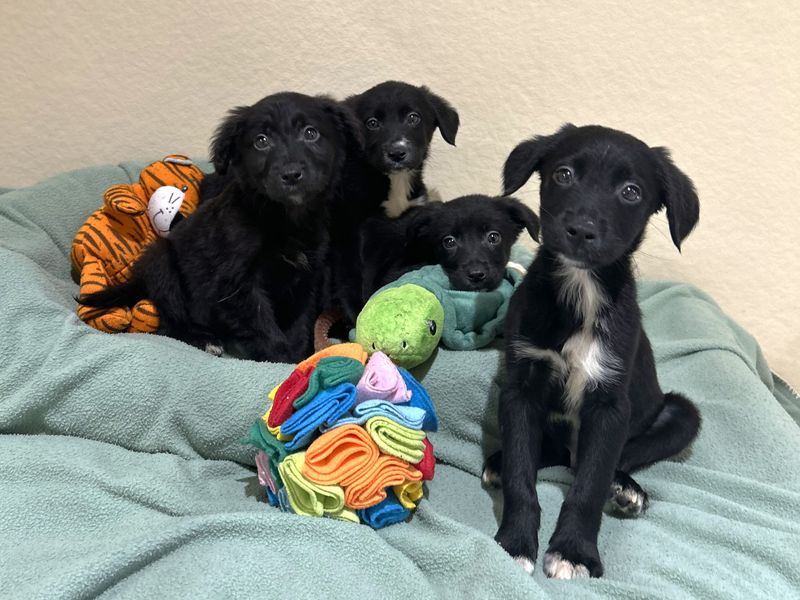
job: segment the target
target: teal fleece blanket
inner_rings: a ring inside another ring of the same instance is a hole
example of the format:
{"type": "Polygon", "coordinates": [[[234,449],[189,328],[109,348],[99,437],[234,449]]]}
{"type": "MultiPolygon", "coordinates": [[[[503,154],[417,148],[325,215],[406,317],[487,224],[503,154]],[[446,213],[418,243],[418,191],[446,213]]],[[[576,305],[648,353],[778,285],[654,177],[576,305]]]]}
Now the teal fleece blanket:
{"type": "MultiPolygon", "coordinates": [[[[772,377],[754,339],[729,319],[706,294],[686,285],[647,282],[639,290],[645,325],[654,345],[662,385],[695,399],[703,414],[703,430],[686,462],[664,462],[638,473],[637,480],[651,493],[651,510],[635,521],[604,516],[599,542],[607,574],[596,580],[555,581],[544,578],[540,559],[533,577],[527,576],[492,540],[502,499],[482,489],[479,477],[484,456],[498,447],[496,420],[497,377],[502,377],[501,354],[496,346],[466,353],[440,349],[425,371],[417,372],[436,403],[442,427],[432,438],[439,462],[436,476],[412,521],[375,531],[365,526],[282,513],[266,504],[255,475],[252,449],[238,443],[254,419],[264,412],[268,389],[291,373],[291,365],[215,358],[174,340],[142,334],[105,335],[86,327],[76,317],[68,255],[71,237],[110,184],[133,181],[143,163],[71,172],[0,196],[0,598],[335,598],[797,598],[800,585],[800,429],[774,396],[772,377]]],[[[538,486],[543,510],[542,545],[551,533],[572,474],[562,467],[542,471],[538,486]]]]}

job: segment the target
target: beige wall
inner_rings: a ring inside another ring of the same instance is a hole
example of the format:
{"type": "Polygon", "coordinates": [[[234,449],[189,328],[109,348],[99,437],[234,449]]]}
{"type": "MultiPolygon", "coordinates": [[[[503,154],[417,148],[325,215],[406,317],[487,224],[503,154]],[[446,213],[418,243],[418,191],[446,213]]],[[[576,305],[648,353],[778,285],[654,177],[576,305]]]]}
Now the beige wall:
{"type": "MultiPolygon", "coordinates": [[[[798,295],[800,284],[796,179],[800,166],[800,2],[552,2],[380,2],[355,0],[309,4],[297,2],[230,2],[146,1],[129,3],[4,0],[0,7],[0,186],[21,186],[66,169],[133,158],[148,158],[175,151],[204,155],[210,133],[227,108],[282,89],[346,95],[390,77],[426,84],[455,103],[463,120],[456,150],[437,139],[427,179],[446,196],[499,190],[501,165],[513,145],[530,134],[550,132],[563,122],[599,123],[627,130],[652,144],[672,147],[677,163],[693,177],[701,193],[701,224],[680,255],[671,247],[664,217],[655,222],[639,261],[643,276],[691,281],[710,292],[728,312],[758,336],[774,369],[800,387],[798,295]]],[[[537,187],[531,183],[520,195],[535,204],[537,187]]]]}

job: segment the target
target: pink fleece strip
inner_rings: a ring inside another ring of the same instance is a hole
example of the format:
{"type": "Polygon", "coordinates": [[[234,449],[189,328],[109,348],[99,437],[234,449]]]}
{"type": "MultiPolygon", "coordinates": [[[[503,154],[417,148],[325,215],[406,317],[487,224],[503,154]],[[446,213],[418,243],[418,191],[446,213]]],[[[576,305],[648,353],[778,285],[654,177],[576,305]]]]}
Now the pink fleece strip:
{"type": "Polygon", "coordinates": [[[399,371],[385,353],[375,351],[367,363],[363,374],[357,385],[357,404],[368,400],[377,399],[384,400],[394,403],[399,403],[409,401],[411,395],[399,371]]]}
{"type": "Polygon", "coordinates": [[[260,485],[269,487],[274,494],[277,494],[277,486],[271,475],[269,468],[269,457],[260,449],[256,454],[255,459],[258,478],[260,485]]]}

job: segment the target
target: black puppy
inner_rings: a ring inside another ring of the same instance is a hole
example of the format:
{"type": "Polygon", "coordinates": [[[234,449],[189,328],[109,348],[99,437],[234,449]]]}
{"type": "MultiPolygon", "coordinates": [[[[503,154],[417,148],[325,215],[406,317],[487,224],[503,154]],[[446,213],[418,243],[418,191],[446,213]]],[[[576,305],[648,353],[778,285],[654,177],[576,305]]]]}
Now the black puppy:
{"type": "Polygon", "coordinates": [[[218,189],[170,237],[158,240],[134,266],[129,283],[79,299],[86,306],[128,306],[145,297],[152,299],[160,314],[160,332],[218,354],[222,351],[220,344],[233,345],[254,360],[296,361],[313,352],[312,327],[317,310],[328,238],[328,212],[349,143],[358,145],[362,140],[359,127],[348,108],[326,97],[312,97],[294,93],[280,93],[266,97],[254,105],[235,108],[218,129],[211,148],[218,189]]]}
{"type": "Polygon", "coordinates": [[[658,384],[651,346],[642,327],[631,257],[643,239],[645,227],[651,215],[666,207],[672,238],[677,248],[698,222],[699,202],[691,180],[675,166],[664,148],[651,148],[628,134],[597,126],[579,127],[568,125],[553,135],[533,138],[518,145],[507,159],[504,170],[505,193],[514,193],[537,170],[541,176],[541,250],[511,300],[505,330],[507,376],[501,391],[499,413],[502,453],[489,459],[483,480],[495,480],[502,468],[503,517],[495,540],[530,573],[537,555],[540,509],[535,486],[538,467],[567,463],[575,469],[575,479],[566,497],[544,560],[547,577],[566,578],[603,575],[597,540],[604,503],[609,499],[624,511],[635,515],[646,507],[646,495],[627,473],[682,452],[697,436],[701,418],[694,404],[678,393],[663,393],[658,384]]]}
{"type": "Polygon", "coordinates": [[[428,203],[428,192],[423,182],[422,173],[434,132],[438,128],[445,141],[454,146],[459,124],[458,114],[449,103],[426,88],[395,81],[387,81],[345,100],[362,125],[366,141],[364,151],[348,159],[343,176],[342,193],[332,213],[329,304],[342,310],[347,321],[352,325],[366,300],[361,293],[364,285],[362,270],[370,265],[361,262],[359,230],[365,220],[376,215],[398,216],[410,207],[428,203]]]}
{"type": "Polygon", "coordinates": [[[368,298],[378,289],[406,272],[431,264],[440,264],[447,274],[453,289],[469,291],[486,291],[496,289],[500,284],[510,257],[511,247],[525,228],[534,240],[538,240],[539,220],[533,211],[521,202],[511,197],[494,198],[483,195],[471,195],[458,198],[445,203],[435,203],[411,209],[399,218],[378,217],[365,222],[361,233],[365,283],[364,296],[368,298]]]}
{"type": "Polygon", "coordinates": [[[349,174],[347,184],[352,195],[373,206],[381,206],[388,217],[396,217],[403,213],[409,206],[423,204],[428,200],[422,173],[434,132],[438,128],[444,140],[454,146],[459,124],[459,115],[448,102],[425,87],[419,87],[396,81],[386,81],[360,94],[349,97],[345,101],[365,127],[365,146],[363,159],[357,172],[349,174]]]}

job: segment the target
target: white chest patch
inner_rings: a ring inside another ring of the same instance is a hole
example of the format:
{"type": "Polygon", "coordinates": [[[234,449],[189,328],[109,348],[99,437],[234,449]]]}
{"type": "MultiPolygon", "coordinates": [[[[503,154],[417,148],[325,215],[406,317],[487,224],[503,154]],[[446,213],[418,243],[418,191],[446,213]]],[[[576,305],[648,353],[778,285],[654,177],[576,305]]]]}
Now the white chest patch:
{"type": "Polygon", "coordinates": [[[560,354],[566,364],[567,375],[564,384],[563,400],[568,414],[577,414],[581,407],[585,392],[596,389],[601,382],[610,381],[615,377],[619,367],[619,360],[605,348],[597,330],[604,327],[599,313],[608,301],[590,270],[579,268],[562,259],[562,265],[557,274],[561,281],[558,300],[567,309],[573,309],[576,318],[582,321],[581,327],[563,345],[560,354]]]}
{"type": "Polygon", "coordinates": [[[408,170],[403,170],[389,174],[390,186],[388,197],[382,204],[385,214],[391,218],[395,218],[399,216],[408,209],[410,205],[409,198],[411,191],[412,172],[408,170]]]}

